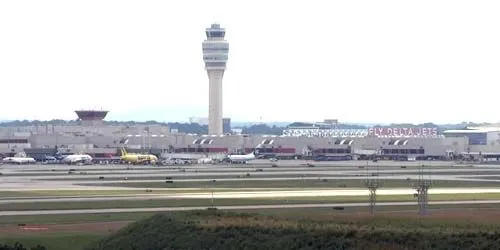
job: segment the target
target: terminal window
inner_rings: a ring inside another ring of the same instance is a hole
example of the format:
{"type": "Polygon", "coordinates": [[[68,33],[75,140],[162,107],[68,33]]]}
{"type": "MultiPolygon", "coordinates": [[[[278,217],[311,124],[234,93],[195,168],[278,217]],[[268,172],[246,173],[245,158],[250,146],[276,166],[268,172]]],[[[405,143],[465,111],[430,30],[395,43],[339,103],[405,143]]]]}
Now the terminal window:
{"type": "Polygon", "coordinates": [[[486,145],[487,143],[487,137],[486,133],[473,133],[475,134],[471,134],[467,135],[468,139],[469,145],[486,145]]]}

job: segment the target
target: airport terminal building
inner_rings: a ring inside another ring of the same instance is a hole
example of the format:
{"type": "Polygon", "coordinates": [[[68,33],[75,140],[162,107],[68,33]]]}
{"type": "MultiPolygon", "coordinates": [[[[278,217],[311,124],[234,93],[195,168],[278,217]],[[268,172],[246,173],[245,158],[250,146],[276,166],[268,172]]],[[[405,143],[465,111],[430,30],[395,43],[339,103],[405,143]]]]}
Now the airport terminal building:
{"type": "Polygon", "coordinates": [[[339,129],[335,122],[311,123],[293,123],[278,136],[254,135],[213,135],[215,136],[176,133],[164,125],[105,125],[99,121],[105,117],[105,111],[77,111],[82,124],[62,126],[54,125],[14,127],[0,127],[0,155],[5,156],[23,152],[35,159],[60,152],[67,153],[87,153],[98,159],[106,159],[119,156],[120,148],[124,147],[131,152],[149,152],[159,155],[201,155],[205,156],[249,153],[255,150],[263,157],[276,157],[284,159],[346,160],[367,159],[407,160],[428,159],[466,159],[500,160],[500,128],[472,128],[461,130],[450,130],[439,133],[437,128],[398,128],[376,127],[365,129],[339,129]]]}
{"type": "Polygon", "coordinates": [[[406,160],[417,159],[451,159],[460,155],[489,155],[500,150],[498,136],[500,132],[464,132],[450,131],[440,135],[435,128],[377,128],[348,130],[344,129],[291,128],[284,131],[283,135],[277,136],[255,135],[226,135],[214,136],[173,133],[165,126],[102,126],[52,126],[41,128],[4,128],[0,131],[0,152],[4,155],[24,152],[35,158],[57,152],[72,153],[87,153],[97,158],[118,157],[119,148],[125,147],[131,152],[149,151],[156,154],[174,154],[223,155],[231,153],[249,153],[255,150],[264,157],[278,157],[284,159],[292,159],[305,158],[323,160],[380,159],[406,160]]]}
{"type": "Polygon", "coordinates": [[[489,127],[485,128],[470,128],[459,130],[449,130],[442,132],[446,138],[465,138],[466,140],[465,146],[461,152],[458,152],[459,154],[467,157],[473,159],[479,159],[489,161],[500,161],[500,127],[489,127]]]}

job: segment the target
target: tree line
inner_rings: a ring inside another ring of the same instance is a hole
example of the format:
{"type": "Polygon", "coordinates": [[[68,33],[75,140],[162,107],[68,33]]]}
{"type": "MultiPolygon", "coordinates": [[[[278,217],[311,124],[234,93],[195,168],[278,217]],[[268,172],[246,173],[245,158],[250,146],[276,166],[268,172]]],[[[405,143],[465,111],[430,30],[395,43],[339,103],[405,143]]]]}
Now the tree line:
{"type": "MultiPolygon", "coordinates": [[[[167,126],[171,129],[176,130],[181,133],[204,134],[208,134],[208,126],[195,123],[167,122],[161,122],[150,120],[152,121],[103,121],[103,123],[108,125],[123,126],[148,125],[158,125],[167,126]]],[[[414,127],[427,128],[438,128],[439,133],[447,129],[461,129],[472,126],[482,126],[486,124],[484,123],[463,122],[458,124],[453,124],[439,125],[432,123],[428,123],[414,124],[406,123],[378,125],[371,126],[356,124],[348,124],[338,123],[335,127],[339,129],[366,129],[372,127],[412,128],[414,127]]],[[[258,134],[281,135],[288,126],[308,126],[310,123],[295,122],[285,126],[280,126],[268,124],[256,124],[244,126],[236,126],[232,128],[239,128],[243,134],[258,134]]],[[[80,122],[77,120],[67,120],[56,119],[47,121],[35,120],[17,120],[0,122],[0,127],[21,127],[25,126],[66,125],[76,125],[80,122]]],[[[224,133],[231,133],[231,127],[224,127],[224,133]]]]}
{"type": "Polygon", "coordinates": [[[22,244],[18,242],[17,241],[14,245],[0,244],[0,250],[47,250],[46,247],[39,245],[35,246],[31,248],[28,248],[26,247],[22,244]]]}

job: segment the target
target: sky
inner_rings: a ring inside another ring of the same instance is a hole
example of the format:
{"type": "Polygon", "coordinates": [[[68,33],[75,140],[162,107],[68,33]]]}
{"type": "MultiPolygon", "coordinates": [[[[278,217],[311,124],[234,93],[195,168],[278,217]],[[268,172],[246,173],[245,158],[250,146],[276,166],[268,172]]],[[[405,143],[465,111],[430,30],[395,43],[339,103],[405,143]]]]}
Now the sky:
{"type": "Polygon", "coordinates": [[[0,1],[0,119],[75,119],[74,109],[102,109],[110,111],[107,120],[135,120],[188,121],[189,117],[206,117],[208,112],[208,81],[202,58],[201,44],[205,38],[205,28],[216,22],[226,29],[226,39],[230,45],[228,65],[223,80],[224,116],[236,121],[320,121],[326,118],[337,119],[341,122],[397,123],[401,122],[420,123],[426,122],[449,123],[466,121],[485,122],[500,122],[498,107],[500,81],[500,1],[427,0],[417,1],[360,1],[325,1],[265,0],[244,1],[200,0],[170,1],[94,0],[82,1],[27,0],[23,1],[0,1]]]}

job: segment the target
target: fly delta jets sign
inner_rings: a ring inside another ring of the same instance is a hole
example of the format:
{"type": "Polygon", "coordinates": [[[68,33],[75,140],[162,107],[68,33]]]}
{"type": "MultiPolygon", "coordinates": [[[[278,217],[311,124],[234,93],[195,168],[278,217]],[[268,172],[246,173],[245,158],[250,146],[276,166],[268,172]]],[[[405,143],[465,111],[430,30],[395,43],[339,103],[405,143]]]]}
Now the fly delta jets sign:
{"type": "Polygon", "coordinates": [[[368,131],[368,136],[383,137],[428,137],[437,136],[438,134],[437,128],[369,128],[368,131]]]}

